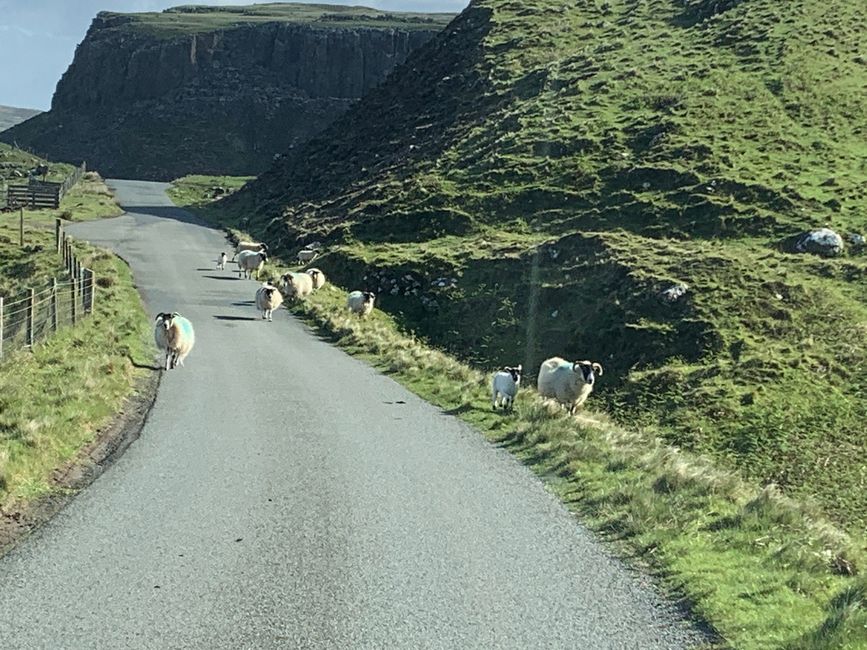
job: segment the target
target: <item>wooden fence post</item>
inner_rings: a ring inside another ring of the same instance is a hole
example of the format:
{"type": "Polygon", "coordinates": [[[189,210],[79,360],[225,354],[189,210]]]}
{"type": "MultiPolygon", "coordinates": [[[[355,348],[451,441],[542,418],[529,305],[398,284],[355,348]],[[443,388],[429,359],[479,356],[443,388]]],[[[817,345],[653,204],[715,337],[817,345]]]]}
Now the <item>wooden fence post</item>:
{"type": "Polygon", "coordinates": [[[58,313],[57,290],[57,278],[52,278],[52,286],[50,302],[51,320],[52,331],[57,333],[58,327],[58,313]]]}
{"type": "Polygon", "coordinates": [[[92,270],[86,268],[82,270],[83,275],[84,311],[85,314],[91,314],[93,309],[94,285],[94,276],[92,270]]]}
{"type": "Polygon", "coordinates": [[[0,361],[3,357],[3,348],[4,326],[4,298],[0,295],[0,361]]]}
{"type": "Polygon", "coordinates": [[[76,276],[72,276],[70,285],[71,299],[71,319],[72,325],[76,324],[77,315],[76,294],[76,289],[77,281],[75,277],[76,276]]]}
{"type": "Polygon", "coordinates": [[[26,336],[27,344],[32,348],[34,341],[34,330],[35,308],[35,289],[31,288],[29,290],[29,297],[27,305],[26,320],[26,336]]]}
{"type": "Polygon", "coordinates": [[[56,218],[55,223],[55,239],[56,250],[59,254],[61,250],[62,219],[56,218]]]}
{"type": "Polygon", "coordinates": [[[24,208],[22,207],[20,208],[19,229],[19,236],[20,246],[23,247],[24,245],[24,208]]]}

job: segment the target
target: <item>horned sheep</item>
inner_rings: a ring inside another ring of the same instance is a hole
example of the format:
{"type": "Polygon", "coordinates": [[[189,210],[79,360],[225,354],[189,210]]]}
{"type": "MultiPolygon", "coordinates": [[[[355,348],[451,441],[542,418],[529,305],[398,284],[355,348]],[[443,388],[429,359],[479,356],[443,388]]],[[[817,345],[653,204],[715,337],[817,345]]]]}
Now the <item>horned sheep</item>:
{"type": "Polygon", "coordinates": [[[558,357],[554,357],[545,361],[541,366],[538,378],[538,390],[541,396],[555,399],[568,408],[571,414],[586,401],[592,391],[597,377],[603,375],[603,367],[598,363],[587,361],[580,361],[570,362],[558,357]]]}
{"type": "Polygon", "coordinates": [[[368,291],[353,291],[348,295],[347,302],[348,308],[352,313],[357,314],[362,318],[366,317],[374,309],[375,294],[368,291]]]}
{"type": "Polygon", "coordinates": [[[324,273],[319,269],[315,268],[311,268],[305,272],[312,278],[313,282],[313,289],[317,290],[323,287],[326,283],[326,278],[324,273]]]}
{"type": "Polygon", "coordinates": [[[268,258],[267,252],[262,251],[258,252],[252,251],[243,251],[237,255],[238,271],[241,277],[252,277],[255,270],[255,277],[258,279],[259,272],[263,267],[268,258]]]}
{"type": "Polygon", "coordinates": [[[262,312],[262,318],[272,322],[273,319],[273,311],[279,308],[283,301],[283,297],[279,290],[269,282],[265,282],[256,292],[255,298],[257,309],[262,312]]]}
{"type": "Polygon", "coordinates": [[[176,312],[171,313],[161,313],[157,315],[155,320],[154,339],[159,349],[165,351],[165,370],[173,369],[178,365],[184,366],[183,362],[193,348],[195,341],[195,335],[191,322],[176,312]]]}
{"type": "Polygon", "coordinates": [[[496,410],[498,406],[511,410],[518,391],[521,379],[522,365],[514,367],[507,366],[494,374],[492,382],[492,407],[496,410]]]}
{"type": "Polygon", "coordinates": [[[281,279],[286,297],[290,299],[304,299],[312,293],[314,288],[313,278],[309,275],[305,273],[296,273],[290,272],[283,275],[281,279]]]}

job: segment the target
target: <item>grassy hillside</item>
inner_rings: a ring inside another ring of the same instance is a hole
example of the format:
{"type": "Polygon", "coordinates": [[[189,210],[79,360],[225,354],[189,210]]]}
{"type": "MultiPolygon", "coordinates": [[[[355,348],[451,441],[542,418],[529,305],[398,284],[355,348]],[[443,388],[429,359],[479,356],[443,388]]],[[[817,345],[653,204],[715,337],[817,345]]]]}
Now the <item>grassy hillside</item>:
{"type": "Polygon", "coordinates": [[[430,29],[432,25],[443,26],[452,18],[452,14],[432,14],[401,12],[385,12],[363,7],[289,3],[270,3],[247,6],[227,6],[221,7],[188,5],[176,7],[160,12],[129,14],[102,13],[107,19],[120,18],[117,28],[132,33],[146,32],[156,36],[169,38],[182,34],[206,33],[212,31],[279,21],[314,25],[318,24],[330,28],[369,26],[381,27],[398,27],[402,29],[430,29]]]}
{"type": "Polygon", "coordinates": [[[42,112],[34,109],[29,109],[6,106],[0,106],[0,132],[22,122],[42,112]]]}
{"type": "Polygon", "coordinates": [[[403,326],[481,367],[520,362],[532,370],[550,354],[599,360],[607,370],[593,399],[620,422],[647,427],[684,449],[710,455],[754,481],[779,484],[786,493],[817,503],[852,532],[863,534],[867,523],[865,332],[867,328],[867,264],[860,248],[847,243],[845,255],[833,259],[791,253],[790,237],[827,224],[844,236],[867,230],[867,121],[866,15],[846,0],[754,0],[724,3],[707,0],[613,0],[573,5],[553,0],[480,0],[323,135],[288,157],[225,203],[239,223],[288,253],[314,238],[327,243],[329,254],[317,262],[344,286],[372,288],[403,326]],[[680,282],[689,288],[680,300],[666,301],[660,292],[680,282]]]}

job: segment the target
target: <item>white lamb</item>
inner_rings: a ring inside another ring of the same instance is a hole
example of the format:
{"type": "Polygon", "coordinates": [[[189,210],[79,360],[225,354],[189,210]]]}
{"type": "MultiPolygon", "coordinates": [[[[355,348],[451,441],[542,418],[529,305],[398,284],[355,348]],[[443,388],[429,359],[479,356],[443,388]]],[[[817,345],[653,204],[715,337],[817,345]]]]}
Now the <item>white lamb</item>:
{"type": "Polygon", "coordinates": [[[217,262],[217,268],[221,270],[225,270],[225,268],[228,258],[227,254],[225,252],[221,252],[218,257],[217,262]]]}
{"type": "Polygon", "coordinates": [[[262,318],[272,322],[273,311],[279,308],[283,301],[283,297],[279,290],[268,282],[266,282],[257,290],[255,298],[257,309],[262,310],[262,318]]]}
{"type": "Polygon", "coordinates": [[[493,375],[492,386],[492,407],[496,410],[499,405],[506,409],[511,410],[514,405],[514,401],[518,391],[521,379],[522,365],[514,367],[505,367],[493,375]]]}
{"type": "Polygon", "coordinates": [[[320,270],[316,268],[312,268],[305,271],[312,278],[313,282],[313,287],[315,291],[323,287],[326,283],[326,278],[324,273],[320,270]]]}
{"type": "Polygon", "coordinates": [[[349,309],[352,313],[357,314],[362,318],[371,313],[374,307],[375,297],[374,293],[367,291],[353,291],[348,294],[347,303],[349,309]]]}
{"type": "Polygon", "coordinates": [[[269,256],[263,251],[258,252],[252,251],[242,251],[237,255],[238,271],[240,276],[252,278],[254,271],[256,279],[258,279],[259,272],[263,267],[269,256]]]}
{"type": "Polygon", "coordinates": [[[174,369],[178,364],[184,366],[183,361],[193,348],[195,341],[195,335],[191,322],[176,312],[171,313],[161,313],[156,316],[155,322],[154,339],[159,349],[165,351],[165,370],[174,369]]]}
{"type": "Polygon", "coordinates": [[[314,286],[312,277],[305,273],[294,273],[290,272],[283,275],[281,279],[286,297],[290,299],[303,299],[310,295],[313,291],[314,286]]]}
{"type": "Polygon", "coordinates": [[[580,407],[591,393],[597,376],[602,376],[604,370],[600,364],[588,361],[582,361],[570,362],[558,357],[554,357],[545,361],[541,366],[538,378],[538,390],[541,396],[555,399],[568,408],[570,413],[574,413],[576,409],[580,407]]]}

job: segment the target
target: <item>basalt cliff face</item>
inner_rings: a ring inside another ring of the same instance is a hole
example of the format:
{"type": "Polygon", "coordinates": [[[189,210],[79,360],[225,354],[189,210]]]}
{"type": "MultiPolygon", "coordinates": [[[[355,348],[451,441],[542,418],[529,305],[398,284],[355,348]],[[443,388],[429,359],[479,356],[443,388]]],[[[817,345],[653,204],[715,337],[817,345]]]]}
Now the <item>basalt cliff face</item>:
{"type": "Polygon", "coordinates": [[[237,14],[237,10],[183,8],[160,14],[99,14],[76,52],[75,59],[58,84],[51,110],[5,133],[0,137],[56,159],[83,160],[106,175],[166,180],[189,173],[256,174],[278,154],[291,149],[323,129],[366,92],[378,84],[415,49],[433,37],[449,21],[446,15],[386,14],[368,10],[297,5],[266,5],[237,14]]]}

